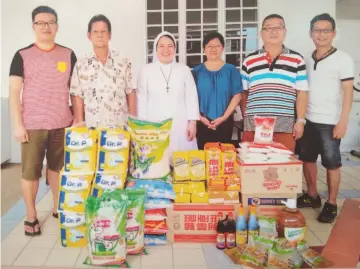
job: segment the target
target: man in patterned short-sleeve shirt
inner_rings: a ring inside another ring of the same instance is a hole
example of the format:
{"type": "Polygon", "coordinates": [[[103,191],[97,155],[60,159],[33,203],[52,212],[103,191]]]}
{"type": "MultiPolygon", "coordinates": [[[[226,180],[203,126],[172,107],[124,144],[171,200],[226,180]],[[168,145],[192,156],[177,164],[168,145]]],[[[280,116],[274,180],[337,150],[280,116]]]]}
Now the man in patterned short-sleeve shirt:
{"type": "Polygon", "coordinates": [[[136,97],[132,82],[132,77],[131,64],[129,60],[120,56],[116,51],[109,51],[109,41],[111,37],[111,25],[109,20],[103,15],[96,15],[90,21],[88,27],[88,37],[93,46],[93,51],[85,57],[79,60],[76,64],[72,78],[70,91],[75,116],[74,125],[78,125],[85,122],[86,126],[91,127],[121,126],[126,125],[129,114],[135,115],[136,109],[136,97]]]}

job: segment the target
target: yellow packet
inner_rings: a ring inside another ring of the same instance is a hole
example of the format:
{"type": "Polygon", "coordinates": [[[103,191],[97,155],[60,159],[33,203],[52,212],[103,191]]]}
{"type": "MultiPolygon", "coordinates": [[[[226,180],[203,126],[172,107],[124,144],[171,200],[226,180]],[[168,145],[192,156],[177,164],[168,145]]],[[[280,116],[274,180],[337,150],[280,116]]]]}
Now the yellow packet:
{"type": "Polygon", "coordinates": [[[188,193],[176,193],[175,203],[190,203],[191,199],[191,195],[188,193]]]}
{"type": "Polygon", "coordinates": [[[205,159],[205,152],[201,150],[191,150],[193,151],[189,151],[190,167],[190,177],[191,181],[201,181],[206,180],[206,176],[205,159]]]}
{"type": "Polygon", "coordinates": [[[96,167],[97,139],[97,134],[96,130],[85,127],[70,127],[65,129],[65,153],[64,172],[94,172],[96,167]]]}
{"type": "Polygon", "coordinates": [[[95,197],[100,197],[104,191],[124,190],[126,178],[127,174],[102,173],[98,172],[94,181],[93,184],[91,191],[91,195],[95,197]]]}
{"type": "Polygon", "coordinates": [[[82,174],[68,173],[62,171],[60,177],[59,196],[59,200],[58,211],[67,211],[79,213],[84,213],[85,209],[85,203],[90,191],[93,178],[93,173],[82,174]]]}
{"type": "Polygon", "coordinates": [[[86,227],[85,214],[80,214],[68,212],[60,212],[60,219],[59,217],[60,225],[60,231],[61,245],[64,247],[68,247],[81,248],[87,246],[86,227]]]}
{"type": "Polygon", "coordinates": [[[123,174],[127,174],[128,170],[129,157],[130,139],[130,133],[122,128],[102,128],[99,132],[99,139],[98,166],[98,171],[102,172],[123,174]]]}
{"type": "Polygon", "coordinates": [[[177,193],[191,193],[189,186],[190,185],[186,183],[182,184],[184,183],[174,183],[173,186],[174,192],[177,193]]]}
{"type": "Polygon", "coordinates": [[[206,192],[205,183],[206,182],[190,182],[189,185],[189,189],[191,193],[191,194],[202,193],[206,192]]]}
{"type": "Polygon", "coordinates": [[[174,169],[174,180],[177,181],[186,181],[190,179],[189,160],[189,155],[187,151],[178,151],[172,153],[172,157],[174,169]]]}
{"type": "Polygon", "coordinates": [[[191,202],[194,203],[206,203],[206,205],[209,201],[208,193],[206,192],[203,192],[199,193],[195,193],[191,194],[191,202]]]}

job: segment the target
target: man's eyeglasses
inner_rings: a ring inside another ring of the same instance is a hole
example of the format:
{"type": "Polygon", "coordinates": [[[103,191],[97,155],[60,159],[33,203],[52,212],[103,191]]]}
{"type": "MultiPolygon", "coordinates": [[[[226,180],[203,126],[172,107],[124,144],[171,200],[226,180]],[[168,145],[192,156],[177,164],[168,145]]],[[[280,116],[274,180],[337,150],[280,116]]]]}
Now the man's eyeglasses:
{"type": "Polygon", "coordinates": [[[57,24],[57,22],[55,21],[44,22],[42,21],[37,21],[39,22],[34,22],[34,24],[41,28],[44,28],[46,25],[51,28],[56,26],[57,24]]]}
{"type": "Polygon", "coordinates": [[[334,32],[334,30],[332,29],[312,29],[312,31],[311,29],[312,33],[319,34],[323,33],[326,34],[334,32]]]}
{"type": "Polygon", "coordinates": [[[284,30],[286,28],[282,26],[278,26],[276,27],[263,27],[262,30],[268,32],[280,32],[284,30]]]}

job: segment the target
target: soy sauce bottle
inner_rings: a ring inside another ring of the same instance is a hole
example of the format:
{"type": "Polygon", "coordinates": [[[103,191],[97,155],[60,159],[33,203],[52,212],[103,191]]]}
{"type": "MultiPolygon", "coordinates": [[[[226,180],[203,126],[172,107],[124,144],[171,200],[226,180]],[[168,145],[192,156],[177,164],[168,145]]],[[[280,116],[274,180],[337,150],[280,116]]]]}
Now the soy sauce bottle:
{"type": "Polygon", "coordinates": [[[229,212],[227,217],[226,234],[226,248],[230,249],[235,247],[236,245],[236,223],[233,217],[233,213],[231,212],[229,212]]]}
{"type": "Polygon", "coordinates": [[[216,248],[220,249],[221,250],[225,249],[226,245],[226,236],[225,234],[226,232],[224,224],[223,214],[224,213],[220,212],[218,214],[217,220],[218,218],[217,225],[216,244],[216,248]]]}

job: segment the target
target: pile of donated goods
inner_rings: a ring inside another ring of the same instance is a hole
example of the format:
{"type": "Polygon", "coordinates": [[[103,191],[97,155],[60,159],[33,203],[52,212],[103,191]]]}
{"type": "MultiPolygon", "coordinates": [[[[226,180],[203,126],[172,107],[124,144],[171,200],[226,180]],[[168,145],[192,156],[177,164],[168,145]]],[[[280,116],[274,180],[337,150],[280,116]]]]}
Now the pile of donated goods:
{"type": "Polygon", "coordinates": [[[280,269],[294,269],[301,268],[304,262],[312,268],[327,268],[333,264],[309,247],[305,240],[306,228],[306,222],[304,217],[301,212],[296,209],[296,199],[289,199],[283,203],[287,206],[277,213],[276,217],[272,218],[260,217],[256,218],[256,207],[252,206],[250,209],[250,217],[244,216],[244,208],[240,206],[236,223],[232,216],[231,212],[224,220],[219,217],[217,227],[217,238],[216,245],[218,249],[224,249],[225,254],[236,264],[239,264],[245,267],[259,269],[263,268],[280,269]]]}
{"type": "Polygon", "coordinates": [[[102,266],[129,267],[126,261],[126,255],[147,254],[144,245],[159,245],[167,243],[166,208],[171,207],[175,196],[172,186],[168,154],[169,138],[172,121],[168,120],[159,123],[155,123],[129,118],[128,126],[124,127],[104,128],[95,129],[83,127],[70,127],[65,130],[65,165],[60,177],[59,202],[61,244],[65,247],[87,247],[89,253],[83,264],[102,266]]]}

